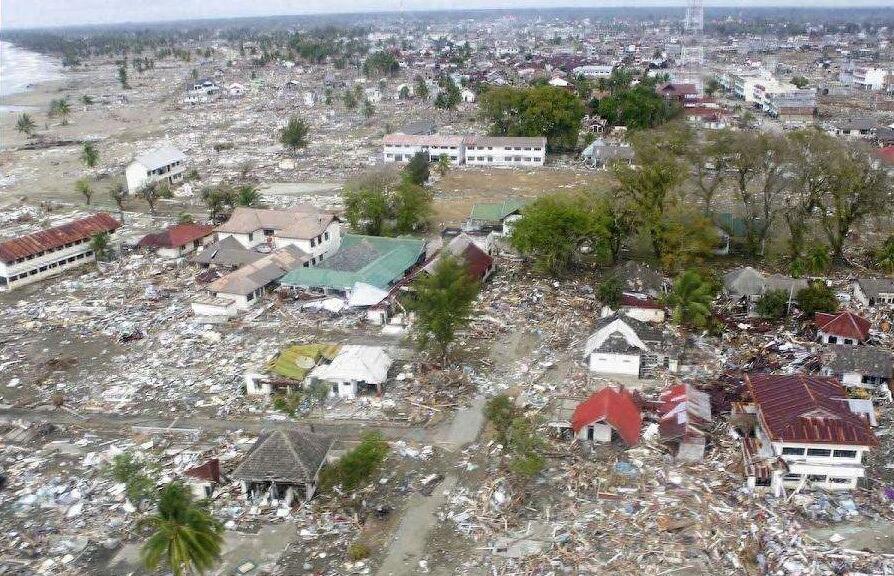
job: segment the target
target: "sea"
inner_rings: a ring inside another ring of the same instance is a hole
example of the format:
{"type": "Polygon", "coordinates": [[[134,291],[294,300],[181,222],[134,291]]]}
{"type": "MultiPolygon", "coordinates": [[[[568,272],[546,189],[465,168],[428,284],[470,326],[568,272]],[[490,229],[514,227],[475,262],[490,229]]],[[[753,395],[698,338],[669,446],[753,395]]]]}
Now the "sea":
{"type": "MultiPolygon", "coordinates": [[[[28,91],[33,85],[38,83],[62,78],[62,68],[59,62],[41,54],[22,49],[8,42],[0,41],[0,97],[28,91]]],[[[0,109],[7,109],[12,108],[7,106],[0,109]]]]}

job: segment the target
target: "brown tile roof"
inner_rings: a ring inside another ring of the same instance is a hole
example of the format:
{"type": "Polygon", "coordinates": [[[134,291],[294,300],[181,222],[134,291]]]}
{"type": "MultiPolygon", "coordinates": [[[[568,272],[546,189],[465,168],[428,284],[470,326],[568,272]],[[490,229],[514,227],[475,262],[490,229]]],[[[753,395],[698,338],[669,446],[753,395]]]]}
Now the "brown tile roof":
{"type": "Polygon", "coordinates": [[[138,246],[142,247],[161,248],[174,248],[187,245],[194,241],[213,234],[213,227],[209,225],[196,224],[192,223],[185,223],[172,226],[163,231],[158,233],[148,234],[139,241],[138,246]]]}
{"type": "Polygon", "coordinates": [[[117,220],[107,213],[98,213],[88,217],[65,224],[40,231],[0,243],[0,260],[7,262],[13,262],[18,259],[32,256],[45,251],[57,249],[69,243],[83,240],[103,232],[111,232],[122,226],[117,220]]]}
{"type": "Polygon", "coordinates": [[[248,234],[263,229],[273,229],[278,236],[297,239],[310,239],[321,235],[335,218],[333,214],[321,211],[311,206],[299,206],[284,210],[259,209],[243,207],[237,207],[227,221],[215,229],[216,232],[248,234]]]}
{"type": "Polygon", "coordinates": [[[834,378],[798,374],[786,375],[750,374],[745,377],[747,386],[758,409],[767,434],[774,441],[785,442],[838,444],[864,446],[876,445],[877,441],[865,418],[850,411],[844,387],[834,378]]]}

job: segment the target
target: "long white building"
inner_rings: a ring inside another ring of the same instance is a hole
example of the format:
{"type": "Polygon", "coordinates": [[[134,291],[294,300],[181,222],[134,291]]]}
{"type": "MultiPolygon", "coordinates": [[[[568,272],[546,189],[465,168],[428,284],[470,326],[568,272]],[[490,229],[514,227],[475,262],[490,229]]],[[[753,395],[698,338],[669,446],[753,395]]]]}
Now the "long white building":
{"type": "Polygon", "coordinates": [[[464,164],[478,166],[522,166],[527,167],[544,165],[546,153],[546,137],[493,137],[483,136],[421,135],[388,134],[383,140],[383,158],[386,163],[410,161],[419,152],[427,154],[430,161],[435,162],[443,155],[447,156],[454,165],[464,164]]]}
{"type": "Polygon", "coordinates": [[[91,240],[95,235],[106,232],[110,234],[122,225],[108,213],[99,213],[88,217],[0,243],[0,291],[9,291],[44,279],[94,261],[95,257],[91,245],[91,240]]]}

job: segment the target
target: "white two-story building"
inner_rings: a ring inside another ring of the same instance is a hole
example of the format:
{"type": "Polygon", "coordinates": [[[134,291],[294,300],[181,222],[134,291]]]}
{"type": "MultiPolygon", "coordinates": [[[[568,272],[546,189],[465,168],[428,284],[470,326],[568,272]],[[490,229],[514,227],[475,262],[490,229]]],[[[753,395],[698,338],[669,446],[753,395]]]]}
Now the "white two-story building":
{"type": "Polygon", "coordinates": [[[848,490],[856,487],[859,478],[864,476],[863,456],[878,443],[870,427],[870,415],[859,411],[860,402],[849,399],[844,388],[835,378],[798,374],[785,375],[751,374],[744,377],[751,401],[734,404],[732,420],[743,434],[742,447],[749,488],[768,487],[777,497],[787,489],[819,488],[827,490],[848,490]]]}
{"type": "Polygon", "coordinates": [[[462,164],[465,160],[464,151],[464,138],[461,136],[430,134],[411,135],[407,134],[388,134],[383,139],[384,157],[385,163],[398,162],[405,162],[410,160],[419,152],[427,154],[430,161],[435,162],[443,155],[447,156],[454,165],[462,164]]]}
{"type": "Polygon", "coordinates": [[[99,213],[94,215],[65,224],[9,240],[0,243],[0,291],[6,291],[30,284],[94,261],[95,257],[90,240],[97,234],[113,232],[122,225],[108,213],[99,213]]]}
{"type": "Polygon", "coordinates": [[[471,136],[466,138],[465,145],[466,165],[489,166],[543,166],[545,162],[546,150],[546,137],[503,137],[471,136]]]}
{"type": "Polygon", "coordinates": [[[186,156],[179,150],[170,146],[166,146],[138,155],[127,167],[125,173],[129,192],[133,195],[146,186],[155,182],[163,182],[169,185],[174,185],[182,181],[186,167],[186,156]]]}
{"type": "Polygon", "coordinates": [[[271,250],[293,245],[307,254],[310,265],[314,265],[335,252],[341,244],[340,222],[333,214],[321,211],[311,206],[298,206],[285,210],[276,210],[241,207],[236,208],[228,220],[215,229],[218,242],[232,236],[245,248],[256,249],[265,245],[271,250]]]}

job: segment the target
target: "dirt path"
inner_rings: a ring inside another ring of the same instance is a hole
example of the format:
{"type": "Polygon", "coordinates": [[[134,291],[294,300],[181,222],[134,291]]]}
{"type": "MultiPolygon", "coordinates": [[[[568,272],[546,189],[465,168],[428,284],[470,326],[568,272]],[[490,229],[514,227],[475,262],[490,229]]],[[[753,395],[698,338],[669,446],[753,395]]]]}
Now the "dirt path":
{"type": "MultiPolygon", "coordinates": [[[[388,554],[377,572],[377,576],[396,576],[419,572],[418,563],[423,557],[429,534],[437,522],[436,511],[445,503],[447,496],[457,483],[457,477],[450,473],[434,490],[430,496],[415,493],[409,500],[406,512],[388,547],[388,554]]],[[[480,433],[484,420],[485,398],[480,396],[475,398],[470,406],[457,412],[447,428],[441,445],[448,450],[456,452],[466,445],[475,441],[480,433]]]]}

